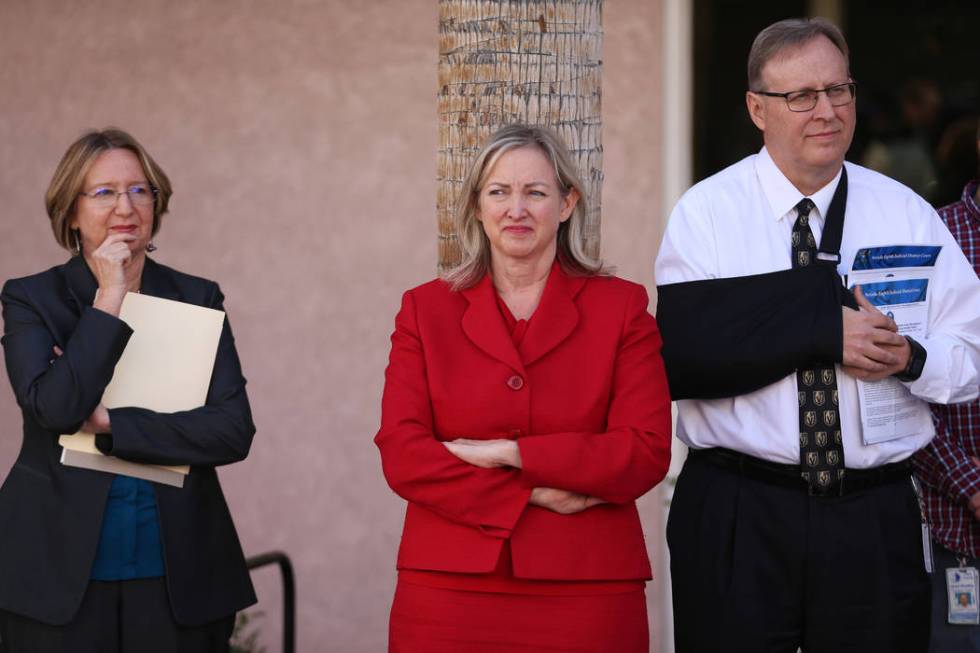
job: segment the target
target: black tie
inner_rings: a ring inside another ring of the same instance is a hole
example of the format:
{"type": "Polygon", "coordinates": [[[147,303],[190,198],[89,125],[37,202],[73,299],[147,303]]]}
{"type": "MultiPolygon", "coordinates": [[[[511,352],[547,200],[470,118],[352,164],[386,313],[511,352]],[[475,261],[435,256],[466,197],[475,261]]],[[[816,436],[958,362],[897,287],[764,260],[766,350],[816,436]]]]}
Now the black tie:
{"type": "MultiPolygon", "coordinates": [[[[844,457],[838,411],[838,391],[834,364],[816,364],[811,368],[797,370],[800,453],[801,474],[815,494],[828,494],[837,489],[844,476],[844,457]]],[[[809,225],[809,215],[814,206],[810,199],[804,198],[795,206],[798,216],[792,230],[792,268],[806,267],[814,262],[817,250],[815,239],[809,225]]]]}

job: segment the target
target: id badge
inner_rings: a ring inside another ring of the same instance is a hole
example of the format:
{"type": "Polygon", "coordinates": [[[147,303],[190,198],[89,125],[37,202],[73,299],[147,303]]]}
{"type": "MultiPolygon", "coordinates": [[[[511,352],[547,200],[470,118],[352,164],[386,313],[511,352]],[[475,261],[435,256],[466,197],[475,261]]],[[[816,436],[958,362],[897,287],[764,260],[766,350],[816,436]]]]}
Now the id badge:
{"type": "Polygon", "coordinates": [[[957,567],[946,569],[947,592],[948,598],[948,623],[955,625],[975,625],[980,624],[980,606],[978,606],[978,594],[980,594],[980,574],[975,567],[957,567]]]}

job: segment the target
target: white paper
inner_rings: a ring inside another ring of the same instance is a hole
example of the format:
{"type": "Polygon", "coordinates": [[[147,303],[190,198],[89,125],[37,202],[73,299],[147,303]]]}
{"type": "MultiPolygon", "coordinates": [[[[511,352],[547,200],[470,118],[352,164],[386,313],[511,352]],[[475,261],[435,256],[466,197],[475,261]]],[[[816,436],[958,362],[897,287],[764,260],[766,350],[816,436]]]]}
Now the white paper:
{"type": "Polygon", "coordinates": [[[64,465],[114,474],[124,475],[173,486],[179,488],[183,487],[185,475],[179,471],[175,471],[175,468],[135,463],[111,456],[104,455],[100,452],[90,453],[66,447],[62,449],[60,462],[64,465]]]}
{"type": "MultiPolygon", "coordinates": [[[[105,390],[102,401],[107,408],[138,407],[165,413],[194,409],[205,404],[224,319],[222,311],[136,293],[126,293],[119,316],[133,331],[125,349],[114,370],[113,378],[105,390]]],[[[61,435],[58,443],[65,448],[87,453],[102,455],[95,446],[95,435],[80,432],[72,435],[61,435]]],[[[152,466],[185,474],[190,470],[186,466],[152,466]]]]}
{"type": "MultiPolygon", "coordinates": [[[[900,334],[918,338],[927,337],[929,301],[934,265],[942,246],[895,246],[860,249],[848,278],[851,289],[860,284],[867,300],[896,322],[900,334]],[[914,266],[905,266],[904,262],[913,262],[914,266]]],[[[914,396],[905,385],[893,377],[871,382],[857,380],[864,444],[870,445],[916,434],[920,428],[920,399],[914,396]]]]}

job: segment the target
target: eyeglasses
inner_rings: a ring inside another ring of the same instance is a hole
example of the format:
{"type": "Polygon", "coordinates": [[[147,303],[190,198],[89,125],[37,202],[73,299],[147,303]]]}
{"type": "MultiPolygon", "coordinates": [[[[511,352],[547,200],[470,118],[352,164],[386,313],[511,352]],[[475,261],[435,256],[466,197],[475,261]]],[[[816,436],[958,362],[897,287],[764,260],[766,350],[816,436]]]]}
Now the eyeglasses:
{"type": "Polygon", "coordinates": [[[146,184],[136,184],[124,191],[118,192],[111,188],[105,187],[100,187],[88,192],[80,192],[79,194],[90,199],[94,207],[101,208],[109,208],[114,206],[121,195],[128,195],[131,203],[135,206],[148,206],[153,204],[158,190],[146,184]]]}
{"type": "Polygon", "coordinates": [[[825,93],[832,106],[843,106],[852,103],[856,94],[856,82],[852,81],[831,86],[821,89],[804,90],[782,93],[758,91],[752,91],[756,94],[771,97],[783,97],[790,111],[799,112],[811,111],[816,107],[820,93],[825,93]]]}

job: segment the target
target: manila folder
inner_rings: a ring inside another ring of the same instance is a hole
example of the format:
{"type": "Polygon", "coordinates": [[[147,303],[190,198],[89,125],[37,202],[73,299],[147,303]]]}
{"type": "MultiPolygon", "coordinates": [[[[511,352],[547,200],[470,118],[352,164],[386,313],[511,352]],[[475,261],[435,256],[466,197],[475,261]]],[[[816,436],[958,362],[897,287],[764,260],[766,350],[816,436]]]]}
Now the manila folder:
{"type": "MultiPolygon", "coordinates": [[[[115,367],[113,377],[104,392],[102,402],[107,408],[140,407],[163,413],[169,413],[193,409],[205,404],[225,315],[222,311],[136,293],[128,293],[123,302],[119,317],[134,331],[115,367]]],[[[161,469],[183,474],[189,473],[189,466],[168,466],[142,465],[105,456],[95,465],[86,463],[90,457],[63,456],[64,464],[94,469],[159,481],[161,469]],[[150,467],[143,476],[138,473],[141,467],[150,467]],[[114,461],[126,464],[113,467],[114,461]]],[[[73,435],[61,435],[59,442],[63,448],[86,453],[102,455],[95,447],[95,435],[80,432],[73,435]]]]}

